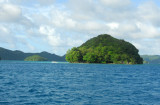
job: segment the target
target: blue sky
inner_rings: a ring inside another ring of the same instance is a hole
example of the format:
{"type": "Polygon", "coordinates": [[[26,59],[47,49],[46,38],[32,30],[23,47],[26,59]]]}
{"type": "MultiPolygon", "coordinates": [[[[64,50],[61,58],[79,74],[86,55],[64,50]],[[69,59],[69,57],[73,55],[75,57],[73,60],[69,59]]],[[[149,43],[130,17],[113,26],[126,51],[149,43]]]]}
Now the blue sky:
{"type": "Polygon", "coordinates": [[[87,40],[100,34],[109,34],[116,38],[123,39],[130,42],[136,46],[139,50],[139,54],[145,54],[154,55],[152,54],[160,55],[160,18],[160,0],[0,0],[0,47],[2,47],[13,50],[20,50],[26,52],[37,52],[46,51],[60,55],[64,55],[67,50],[75,46],[79,46],[87,40]]]}

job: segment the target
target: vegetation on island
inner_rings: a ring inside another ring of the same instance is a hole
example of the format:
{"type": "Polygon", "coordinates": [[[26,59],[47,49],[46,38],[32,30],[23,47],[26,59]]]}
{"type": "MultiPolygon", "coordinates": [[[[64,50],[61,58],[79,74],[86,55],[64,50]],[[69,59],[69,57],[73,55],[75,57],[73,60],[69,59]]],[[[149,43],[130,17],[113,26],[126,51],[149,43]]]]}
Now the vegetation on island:
{"type": "Polygon", "coordinates": [[[1,56],[0,59],[1,61],[1,56]]]}
{"type": "Polygon", "coordinates": [[[115,38],[111,36],[106,34],[102,34],[87,41],[79,47],[74,47],[70,50],[68,50],[66,56],[66,60],[71,63],[104,63],[125,64],[142,64],[143,62],[143,60],[138,53],[139,52],[137,48],[133,45],[130,43],[123,40],[120,40],[115,38]]]}
{"type": "Polygon", "coordinates": [[[24,61],[47,61],[47,59],[38,55],[32,55],[34,56],[30,56],[24,59],[24,61]]]}

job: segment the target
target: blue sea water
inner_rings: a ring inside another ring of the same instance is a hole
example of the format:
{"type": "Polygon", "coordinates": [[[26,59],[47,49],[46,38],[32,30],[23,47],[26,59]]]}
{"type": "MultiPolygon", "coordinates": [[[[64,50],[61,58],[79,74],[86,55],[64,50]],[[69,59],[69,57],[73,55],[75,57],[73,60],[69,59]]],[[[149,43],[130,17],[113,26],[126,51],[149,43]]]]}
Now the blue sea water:
{"type": "Polygon", "coordinates": [[[5,61],[1,61],[0,64],[0,105],[60,105],[120,105],[160,105],[160,65],[125,65],[103,64],[77,64],[61,63],[39,62],[41,63],[33,62],[19,62],[11,61],[13,62],[5,61]]]}

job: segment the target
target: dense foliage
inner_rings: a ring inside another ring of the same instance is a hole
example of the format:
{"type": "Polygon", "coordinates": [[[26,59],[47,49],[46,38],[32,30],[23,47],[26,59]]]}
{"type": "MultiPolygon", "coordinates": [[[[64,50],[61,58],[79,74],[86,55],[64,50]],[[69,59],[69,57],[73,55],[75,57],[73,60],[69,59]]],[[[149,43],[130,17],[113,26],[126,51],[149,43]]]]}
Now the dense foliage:
{"type": "Polygon", "coordinates": [[[24,61],[47,61],[47,59],[38,55],[32,55],[34,56],[30,56],[24,59],[24,61]]]}
{"type": "Polygon", "coordinates": [[[70,50],[67,51],[66,58],[67,61],[73,63],[80,63],[78,62],[87,63],[107,63],[124,64],[141,64],[143,63],[143,59],[139,56],[138,51],[132,44],[123,40],[120,40],[112,37],[112,36],[105,34],[101,35],[97,36],[99,37],[95,37],[89,40],[83,44],[79,47],[75,47],[70,50]]]}
{"type": "Polygon", "coordinates": [[[1,56],[0,59],[1,61],[1,56]]]}

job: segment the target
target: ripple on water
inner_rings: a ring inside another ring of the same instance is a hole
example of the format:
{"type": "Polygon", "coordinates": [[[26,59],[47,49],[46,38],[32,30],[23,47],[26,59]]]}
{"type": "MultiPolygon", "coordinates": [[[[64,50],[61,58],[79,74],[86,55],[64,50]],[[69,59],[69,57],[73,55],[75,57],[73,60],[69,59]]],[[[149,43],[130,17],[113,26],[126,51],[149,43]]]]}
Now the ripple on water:
{"type": "Polygon", "coordinates": [[[37,92],[39,90],[35,89],[29,89],[28,92],[33,93],[33,92],[37,92]]]}
{"type": "Polygon", "coordinates": [[[4,101],[0,101],[0,105],[10,105],[10,102],[4,101]]]}
{"type": "Polygon", "coordinates": [[[110,65],[88,64],[63,64],[29,63],[0,63],[0,105],[32,105],[41,105],[50,104],[48,105],[64,104],[79,105],[77,104],[100,105],[105,105],[107,104],[112,105],[114,104],[127,105],[134,104],[132,105],[143,104],[154,105],[159,105],[160,95],[160,65],[143,65],[110,65]]]}

